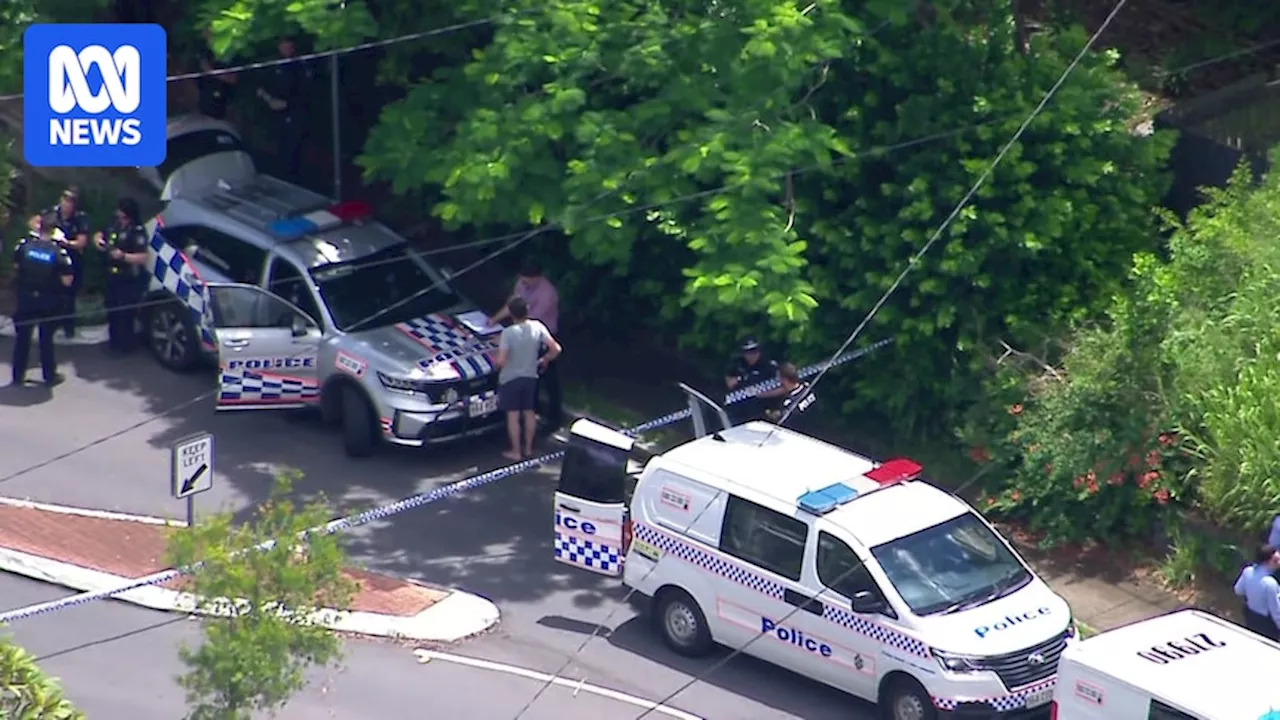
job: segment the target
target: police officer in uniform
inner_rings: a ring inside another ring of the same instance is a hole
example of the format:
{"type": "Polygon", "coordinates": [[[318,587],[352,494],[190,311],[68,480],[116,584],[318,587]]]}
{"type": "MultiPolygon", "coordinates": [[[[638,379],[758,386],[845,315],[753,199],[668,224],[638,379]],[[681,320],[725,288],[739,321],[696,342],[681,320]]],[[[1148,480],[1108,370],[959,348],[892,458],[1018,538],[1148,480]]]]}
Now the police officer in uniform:
{"type": "Polygon", "coordinates": [[[21,240],[14,251],[14,266],[16,270],[17,305],[14,319],[16,332],[12,361],[13,384],[18,387],[25,384],[32,334],[38,329],[39,354],[45,383],[51,386],[60,382],[61,377],[57,374],[53,338],[59,314],[65,306],[66,289],[74,283],[74,265],[66,245],[55,240],[57,229],[57,219],[51,212],[37,220],[35,232],[21,240]]]}
{"type": "Polygon", "coordinates": [[[138,307],[144,295],[148,276],[143,269],[148,257],[146,231],[139,221],[139,210],[137,202],[133,198],[126,197],[119,199],[114,221],[108,229],[95,235],[95,247],[108,255],[108,273],[105,298],[108,320],[108,351],[122,354],[133,350],[137,342],[136,322],[138,307]]]}
{"type": "Polygon", "coordinates": [[[1280,585],[1274,575],[1280,564],[1280,552],[1272,545],[1262,545],[1255,553],[1254,563],[1244,568],[1234,586],[1234,593],[1243,600],[1243,616],[1248,629],[1273,640],[1280,639],[1280,585]]]}
{"type": "Polygon", "coordinates": [[[89,222],[86,214],[78,208],[78,188],[70,186],[63,191],[59,203],[50,209],[56,229],[61,231],[61,241],[67,250],[73,266],[73,282],[64,292],[62,327],[64,334],[69,338],[74,335],[76,326],[76,304],[77,296],[83,284],[83,253],[88,244],[89,222]]]}
{"type": "MultiPolygon", "coordinates": [[[[755,338],[747,338],[742,343],[739,355],[732,360],[725,374],[726,387],[731,392],[737,389],[747,388],[776,377],[779,364],[763,356],[760,344],[755,338]]],[[[727,408],[735,422],[743,422],[760,417],[763,405],[759,395],[742,401],[727,408]]]]}
{"type": "Polygon", "coordinates": [[[763,394],[763,397],[775,399],[774,406],[765,411],[765,417],[776,424],[789,414],[789,419],[793,419],[809,410],[816,402],[816,394],[812,392],[808,383],[802,381],[795,365],[789,362],[781,365],[778,372],[778,378],[782,387],[763,394]]]}
{"type": "MultiPolygon", "coordinates": [[[[268,107],[274,117],[276,138],[278,172],[282,178],[297,181],[300,175],[303,149],[302,138],[308,86],[314,78],[309,62],[293,60],[275,65],[267,69],[266,84],[258,89],[256,94],[268,107]]],[[[292,38],[285,37],[279,40],[277,47],[281,60],[290,60],[296,57],[296,46],[292,38]]]]}

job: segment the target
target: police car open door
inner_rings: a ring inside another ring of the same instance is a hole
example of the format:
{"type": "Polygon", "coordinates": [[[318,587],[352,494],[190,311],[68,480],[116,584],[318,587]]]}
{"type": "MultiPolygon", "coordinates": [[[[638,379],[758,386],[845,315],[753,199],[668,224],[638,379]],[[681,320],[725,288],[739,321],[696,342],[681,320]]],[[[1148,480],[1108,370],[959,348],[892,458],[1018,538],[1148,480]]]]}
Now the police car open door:
{"type": "Polygon", "coordinates": [[[586,419],[579,419],[571,426],[568,447],[562,464],[559,485],[555,494],[554,521],[554,556],[557,561],[611,577],[620,577],[630,540],[630,530],[627,507],[628,459],[634,444],[633,439],[617,431],[586,419]]]}
{"type": "Polygon", "coordinates": [[[217,410],[290,409],[309,406],[319,400],[317,354],[322,334],[316,321],[285,300],[257,286],[241,284],[209,284],[207,288],[218,349],[219,371],[217,410]]]}

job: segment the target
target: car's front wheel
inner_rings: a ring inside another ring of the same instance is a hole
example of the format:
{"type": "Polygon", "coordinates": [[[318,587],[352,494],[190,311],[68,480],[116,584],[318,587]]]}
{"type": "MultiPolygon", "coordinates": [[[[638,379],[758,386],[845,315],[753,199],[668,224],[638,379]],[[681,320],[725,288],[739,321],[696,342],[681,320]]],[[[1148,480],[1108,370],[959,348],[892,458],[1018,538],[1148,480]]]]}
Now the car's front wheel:
{"type": "Polygon", "coordinates": [[[886,695],[881,702],[882,714],[889,720],[937,720],[937,711],[927,691],[916,680],[902,675],[889,684],[886,695]]]}
{"type": "Polygon", "coordinates": [[[146,327],[148,346],[152,354],[161,365],[176,372],[187,372],[196,367],[199,357],[198,332],[187,308],[176,301],[169,301],[149,308],[146,318],[146,327]]]}
{"type": "Polygon", "coordinates": [[[344,445],[344,449],[349,456],[359,458],[371,456],[377,448],[379,440],[379,427],[375,421],[373,409],[361,390],[353,385],[346,384],[341,387],[341,422],[344,445]]]}

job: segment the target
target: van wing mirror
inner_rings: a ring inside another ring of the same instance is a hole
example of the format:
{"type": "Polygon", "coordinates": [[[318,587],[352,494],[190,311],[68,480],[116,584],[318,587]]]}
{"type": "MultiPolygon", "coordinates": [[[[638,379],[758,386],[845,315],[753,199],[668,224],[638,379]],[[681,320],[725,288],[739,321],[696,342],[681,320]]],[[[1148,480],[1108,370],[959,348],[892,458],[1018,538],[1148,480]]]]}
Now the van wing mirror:
{"type": "Polygon", "coordinates": [[[875,593],[866,590],[856,592],[851,599],[852,611],[859,614],[884,614],[887,608],[887,604],[884,599],[875,593]]]}
{"type": "Polygon", "coordinates": [[[711,434],[719,433],[732,427],[732,423],[723,407],[709,397],[684,383],[680,383],[679,388],[685,393],[694,426],[694,435],[695,439],[711,434]]]}

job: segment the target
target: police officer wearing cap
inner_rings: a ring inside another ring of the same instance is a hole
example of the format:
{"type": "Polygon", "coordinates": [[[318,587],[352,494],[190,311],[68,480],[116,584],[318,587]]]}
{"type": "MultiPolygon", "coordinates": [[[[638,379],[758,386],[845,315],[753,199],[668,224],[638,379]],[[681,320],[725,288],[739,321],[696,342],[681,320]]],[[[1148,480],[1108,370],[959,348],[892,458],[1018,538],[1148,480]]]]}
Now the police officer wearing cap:
{"type": "Polygon", "coordinates": [[[25,385],[32,334],[38,330],[39,353],[45,384],[56,385],[61,379],[56,370],[53,337],[60,314],[65,306],[66,289],[73,285],[74,269],[69,249],[55,239],[58,218],[48,212],[34,223],[33,233],[19,242],[14,253],[14,266],[16,270],[17,305],[14,320],[16,333],[11,364],[14,386],[25,385]]]}
{"type": "Polygon", "coordinates": [[[88,245],[89,221],[86,214],[79,209],[78,199],[79,191],[76,186],[69,186],[63,192],[59,202],[48,211],[52,215],[55,226],[61,233],[60,241],[67,250],[73,269],[73,282],[63,293],[62,320],[62,329],[67,338],[74,336],[76,325],[77,296],[83,284],[83,258],[82,254],[88,245]]]}
{"type": "Polygon", "coordinates": [[[139,221],[139,210],[137,202],[133,198],[125,197],[119,200],[113,223],[106,230],[95,234],[95,247],[108,256],[108,272],[105,301],[108,321],[108,351],[122,354],[133,350],[137,341],[136,320],[139,306],[144,295],[149,276],[142,270],[148,258],[146,231],[139,221]]]}
{"type": "Polygon", "coordinates": [[[1280,639],[1280,585],[1275,577],[1275,572],[1280,566],[1280,551],[1270,544],[1259,547],[1255,554],[1254,563],[1244,568],[1234,586],[1234,593],[1244,600],[1243,613],[1246,627],[1255,632],[1271,639],[1280,639]]]}
{"type": "MultiPolygon", "coordinates": [[[[754,338],[748,338],[743,341],[740,354],[732,360],[725,374],[726,387],[730,391],[746,388],[775,378],[778,370],[777,363],[764,357],[759,342],[754,338]]],[[[734,406],[730,406],[730,413],[736,421],[740,422],[760,417],[762,407],[761,402],[756,396],[742,401],[734,406]]]]}

